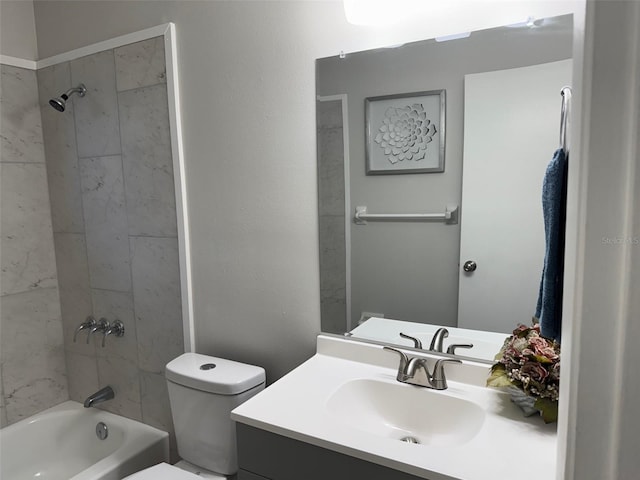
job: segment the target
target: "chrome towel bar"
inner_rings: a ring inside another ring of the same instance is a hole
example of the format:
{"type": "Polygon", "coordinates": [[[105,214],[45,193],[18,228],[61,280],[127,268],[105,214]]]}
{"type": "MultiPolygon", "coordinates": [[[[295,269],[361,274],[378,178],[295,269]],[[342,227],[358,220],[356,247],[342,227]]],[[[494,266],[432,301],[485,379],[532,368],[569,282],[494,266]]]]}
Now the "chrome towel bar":
{"type": "Polygon", "coordinates": [[[443,222],[447,224],[458,224],[458,205],[447,206],[444,213],[399,214],[401,213],[375,214],[367,213],[367,206],[357,206],[355,210],[354,219],[354,223],[361,225],[366,225],[368,221],[411,221],[434,222],[443,222]]]}

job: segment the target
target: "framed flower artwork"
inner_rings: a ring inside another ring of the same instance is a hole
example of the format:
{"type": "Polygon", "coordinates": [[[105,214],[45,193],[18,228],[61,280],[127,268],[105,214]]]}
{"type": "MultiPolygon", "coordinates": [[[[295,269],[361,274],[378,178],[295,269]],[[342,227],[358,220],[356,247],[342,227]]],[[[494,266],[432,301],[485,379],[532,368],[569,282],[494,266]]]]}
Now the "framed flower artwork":
{"type": "Polygon", "coordinates": [[[366,175],[418,173],[433,173],[444,172],[445,142],[445,90],[430,91],[365,98],[366,132],[366,175]]]}

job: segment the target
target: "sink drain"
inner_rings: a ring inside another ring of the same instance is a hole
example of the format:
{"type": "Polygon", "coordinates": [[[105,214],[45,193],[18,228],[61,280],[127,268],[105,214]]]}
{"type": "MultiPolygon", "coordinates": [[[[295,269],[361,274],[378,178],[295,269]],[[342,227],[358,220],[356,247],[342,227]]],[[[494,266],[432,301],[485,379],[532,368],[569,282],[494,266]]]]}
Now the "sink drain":
{"type": "Polygon", "coordinates": [[[416,444],[418,444],[420,443],[415,437],[409,436],[407,436],[402,438],[399,440],[406,443],[416,444]]]}

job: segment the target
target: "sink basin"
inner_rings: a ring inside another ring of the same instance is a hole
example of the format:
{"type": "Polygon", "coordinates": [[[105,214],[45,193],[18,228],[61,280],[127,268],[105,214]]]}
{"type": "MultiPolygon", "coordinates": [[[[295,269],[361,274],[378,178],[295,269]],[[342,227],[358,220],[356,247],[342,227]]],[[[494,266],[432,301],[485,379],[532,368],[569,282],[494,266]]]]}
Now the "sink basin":
{"type": "Polygon", "coordinates": [[[365,432],[375,435],[434,447],[459,446],[471,440],[480,430],[485,418],[485,411],[473,402],[435,390],[403,384],[370,379],[355,379],[342,384],[328,399],[326,408],[344,424],[365,432]]]}
{"type": "MultiPolygon", "coordinates": [[[[498,479],[539,480],[541,471],[555,472],[558,444],[555,424],[546,425],[536,416],[525,418],[504,392],[483,386],[490,371],[490,365],[466,360],[460,365],[446,365],[449,389],[438,391],[396,382],[398,359],[378,345],[335,336],[319,335],[317,354],[258,394],[234,409],[231,414],[233,420],[246,426],[395,470],[417,478],[436,480],[477,480],[498,479]],[[536,469],[523,469],[521,455],[503,455],[496,462],[496,449],[506,445],[529,452],[536,452],[536,469]],[[408,436],[420,444],[402,442],[408,436]]],[[[412,351],[412,355],[425,357],[433,369],[434,356],[412,351]]]]}

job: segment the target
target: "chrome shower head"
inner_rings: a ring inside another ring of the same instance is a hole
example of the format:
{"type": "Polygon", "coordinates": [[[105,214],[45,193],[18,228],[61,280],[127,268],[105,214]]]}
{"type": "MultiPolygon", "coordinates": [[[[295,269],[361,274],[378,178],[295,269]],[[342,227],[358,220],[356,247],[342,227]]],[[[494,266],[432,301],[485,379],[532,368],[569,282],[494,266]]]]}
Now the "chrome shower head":
{"type": "Polygon", "coordinates": [[[82,83],[75,87],[70,89],[64,93],[59,97],[54,98],[49,100],[49,104],[56,110],[60,112],[64,112],[66,107],[66,102],[72,94],[77,93],[80,97],[84,97],[86,93],[86,87],[82,83]]]}
{"type": "Polygon", "coordinates": [[[49,104],[55,109],[60,112],[64,112],[66,103],[65,99],[59,98],[49,99],[49,104]]]}

